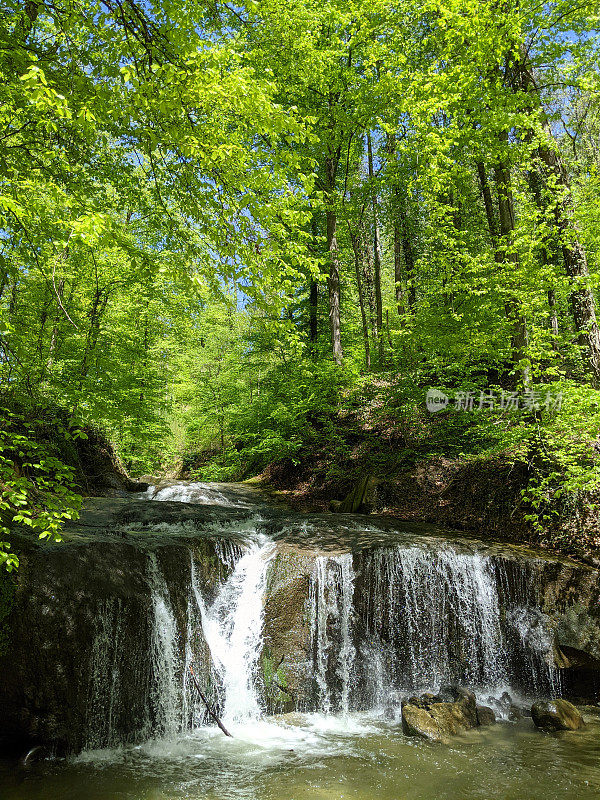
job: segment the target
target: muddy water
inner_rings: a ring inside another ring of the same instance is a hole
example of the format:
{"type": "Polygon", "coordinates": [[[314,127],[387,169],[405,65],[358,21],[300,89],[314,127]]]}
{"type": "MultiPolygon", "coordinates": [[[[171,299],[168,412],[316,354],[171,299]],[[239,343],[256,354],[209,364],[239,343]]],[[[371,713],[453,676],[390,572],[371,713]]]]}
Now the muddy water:
{"type": "Polygon", "coordinates": [[[344,716],[297,715],[233,726],[234,739],[227,739],[214,729],[204,729],[171,741],[156,741],[134,748],[89,752],[72,759],[44,763],[18,775],[7,767],[0,775],[0,796],[5,800],[232,800],[371,800],[549,800],[585,800],[600,797],[600,717],[587,714],[588,725],[582,732],[549,735],[536,730],[528,719],[469,732],[446,746],[406,738],[397,725],[372,716],[352,714],[344,716]]]}

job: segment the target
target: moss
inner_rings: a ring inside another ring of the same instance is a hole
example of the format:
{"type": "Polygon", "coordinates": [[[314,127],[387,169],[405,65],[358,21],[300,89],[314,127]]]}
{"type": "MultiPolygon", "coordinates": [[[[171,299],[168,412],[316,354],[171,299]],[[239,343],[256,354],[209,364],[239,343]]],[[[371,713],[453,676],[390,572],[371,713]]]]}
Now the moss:
{"type": "Polygon", "coordinates": [[[265,648],[261,660],[262,677],[267,695],[272,703],[284,703],[290,700],[292,696],[287,692],[288,680],[282,666],[281,660],[277,666],[269,648],[265,648]]]}

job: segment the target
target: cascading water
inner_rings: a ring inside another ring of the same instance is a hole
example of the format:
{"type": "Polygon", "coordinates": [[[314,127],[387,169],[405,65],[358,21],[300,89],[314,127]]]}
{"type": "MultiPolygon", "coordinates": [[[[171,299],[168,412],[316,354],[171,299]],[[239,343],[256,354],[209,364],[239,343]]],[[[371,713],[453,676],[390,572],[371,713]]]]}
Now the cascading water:
{"type": "Polygon", "coordinates": [[[242,491],[235,493],[231,491],[224,493],[215,484],[200,482],[176,482],[165,485],[151,486],[140,496],[150,500],[159,501],[180,502],[223,507],[230,507],[241,508],[248,507],[251,503],[247,495],[242,491]]]}
{"type": "Polygon", "coordinates": [[[87,735],[85,744],[87,748],[92,749],[102,745],[115,743],[114,718],[119,710],[121,675],[119,667],[120,654],[123,646],[123,631],[121,602],[111,599],[100,603],[95,622],[95,631],[90,656],[89,684],[87,699],[87,735]]]}
{"type": "Polygon", "coordinates": [[[352,673],[356,653],[351,630],[353,609],[354,573],[351,554],[345,554],[333,557],[318,556],[311,586],[311,603],[313,611],[311,633],[319,707],[325,713],[330,713],[334,708],[345,712],[349,711],[349,703],[352,673]],[[330,638],[330,630],[335,630],[337,634],[335,641],[330,638]],[[337,687],[337,700],[332,695],[337,687]],[[335,668],[331,668],[331,661],[335,661],[335,668]]]}
{"type": "MultiPolygon", "coordinates": [[[[529,695],[557,695],[556,671],[551,665],[553,635],[539,605],[534,560],[491,556],[437,542],[374,548],[332,555],[283,556],[287,581],[275,600],[275,623],[271,610],[267,645],[278,645],[277,657],[268,668],[284,663],[274,685],[261,678],[261,660],[266,653],[263,638],[267,585],[277,569],[276,553],[287,553],[274,540],[258,533],[264,520],[252,514],[223,531],[208,530],[198,547],[192,537],[183,565],[179,553],[166,548],[144,553],[143,583],[147,589],[149,608],[139,640],[132,641],[131,633],[139,624],[126,602],[107,599],[98,608],[90,663],[87,747],[99,747],[156,736],[170,737],[208,722],[206,710],[191,679],[190,666],[200,677],[203,689],[228,727],[259,718],[266,708],[293,707],[330,714],[382,708],[406,692],[438,690],[442,685],[458,684],[497,695],[507,688],[529,695]],[[304,586],[299,602],[292,593],[292,612],[281,608],[293,586],[304,586]],[[289,692],[277,692],[289,675],[294,682],[289,692]],[[136,714],[136,728],[127,721],[124,706],[136,714]]],[[[194,528],[178,525],[178,536],[194,537],[194,528]]],[[[174,525],[166,522],[154,535],[173,534],[174,525]]],[[[178,487],[166,487],[163,499],[175,499],[178,487]]],[[[185,490],[204,491],[201,485],[186,485],[185,490]]]]}
{"type": "Polygon", "coordinates": [[[272,541],[262,538],[246,545],[227,580],[223,583],[213,603],[207,606],[197,585],[192,561],[192,587],[201,615],[203,632],[210,650],[214,669],[220,680],[223,696],[223,717],[228,723],[257,718],[261,713],[259,695],[256,686],[256,675],[262,648],[262,634],[264,599],[268,565],[275,552],[275,547],[272,541]]]}
{"type": "MultiPolygon", "coordinates": [[[[549,653],[551,642],[547,621],[535,603],[533,575],[519,576],[526,590],[520,591],[513,575],[509,589],[505,562],[475,553],[461,553],[448,547],[434,550],[417,547],[397,547],[370,551],[355,557],[355,575],[351,556],[319,557],[315,567],[311,588],[312,640],[318,700],[322,710],[353,707],[371,708],[381,704],[394,691],[430,691],[452,683],[495,692],[511,687],[527,692],[549,693],[555,687],[549,653]],[[338,699],[333,701],[336,685],[338,699]]],[[[517,575],[528,568],[513,561],[511,569],[517,575]]]]}
{"type": "Polygon", "coordinates": [[[182,696],[181,686],[182,674],[178,651],[178,635],[177,624],[170,604],[168,588],[159,567],[156,555],[152,552],[149,556],[149,566],[148,570],[154,618],[151,646],[151,653],[154,681],[152,703],[154,715],[154,730],[164,735],[171,736],[178,732],[181,726],[182,696]]]}

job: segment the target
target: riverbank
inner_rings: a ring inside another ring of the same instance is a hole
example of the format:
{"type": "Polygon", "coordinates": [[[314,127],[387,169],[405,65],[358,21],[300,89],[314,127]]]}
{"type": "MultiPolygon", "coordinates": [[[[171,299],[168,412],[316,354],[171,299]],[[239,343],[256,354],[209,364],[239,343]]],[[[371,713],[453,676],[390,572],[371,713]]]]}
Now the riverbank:
{"type": "Polygon", "coordinates": [[[591,429],[585,433],[591,440],[567,457],[556,443],[542,437],[533,420],[529,437],[524,434],[525,427],[515,428],[515,443],[510,447],[492,439],[494,419],[453,413],[444,418],[419,413],[408,424],[363,410],[358,415],[337,415],[327,436],[306,434],[306,442],[293,456],[273,461],[254,479],[263,489],[301,512],[330,511],[333,501],[342,501],[360,481],[371,475],[371,490],[366,510],[407,520],[430,523],[483,536],[539,546],[578,559],[597,567],[600,563],[600,493],[594,484],[598,453],[591,429]]]}

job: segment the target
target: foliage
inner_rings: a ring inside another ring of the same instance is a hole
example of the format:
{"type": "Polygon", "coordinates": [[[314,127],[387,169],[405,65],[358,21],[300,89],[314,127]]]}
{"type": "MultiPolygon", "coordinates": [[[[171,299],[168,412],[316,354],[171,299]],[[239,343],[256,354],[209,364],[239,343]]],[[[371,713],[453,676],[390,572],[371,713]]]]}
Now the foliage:
{"type": "MultiPolygon", "coordinates": [[[[54,453],[50,439],[52,435],[67,439],[86,436],[79,428],[64,429],[55,418],[46,419],[42,417],[29,418],[8,408],[0,408],[2,426],[0,430],[0,532],[5,540],[10,534],[10,526],[15,525],[29,529],[43,539],[59,541],[61,527],[65,520],[77,518],[82,498],[76,493],[73,478],[73,469],[62,462],[54,453]]],[[[18,557],[10,551],[10,543],[3,540],[0,544],[0,562],[9,572],[18,566],[18,557]]]]}
{"type": "MultiPolygon", "coordinates": [[[[353,447],[344,426],[349,413],[365,431],[371,419],[394,434],[407,461],[431,453],[480,456],[503,450],[531,462],[538,476],[526,492],[542,528],[561,496],[584,494],[596,485],[596,412],[589,407],[600,379],[600,341],[595,308],[600,262],[598,204],[599,60],[597,7],[589,0],[542,5],[526,0],[431,0],[401,4],[295,0],[285,6],[262,0],[243,6],[173,2],[19,3],[5,0],[0,31],[0,388],[19,397],[26,408],[62,407],[65,431],[89,422],[104,428],[132,473],[160,471],[180,458],[204,478],[237,478],[258,473],[274,460],[306,458],[312,446],[328,453],[335,473],[353,447]],[[554,416],[448,414],[425,423],[423,392],[432,385],[452,391],[562,389],[565,409],[554,416]]],[[[56,535],[58,527],[43,515],[76,513],[68,475],[24,416],[15,452],[4,429],[4,480],[14,486],[22,523],[56,535]],[[22,450],[29,474],[21,476],[14,453],[22,450]]]]}

